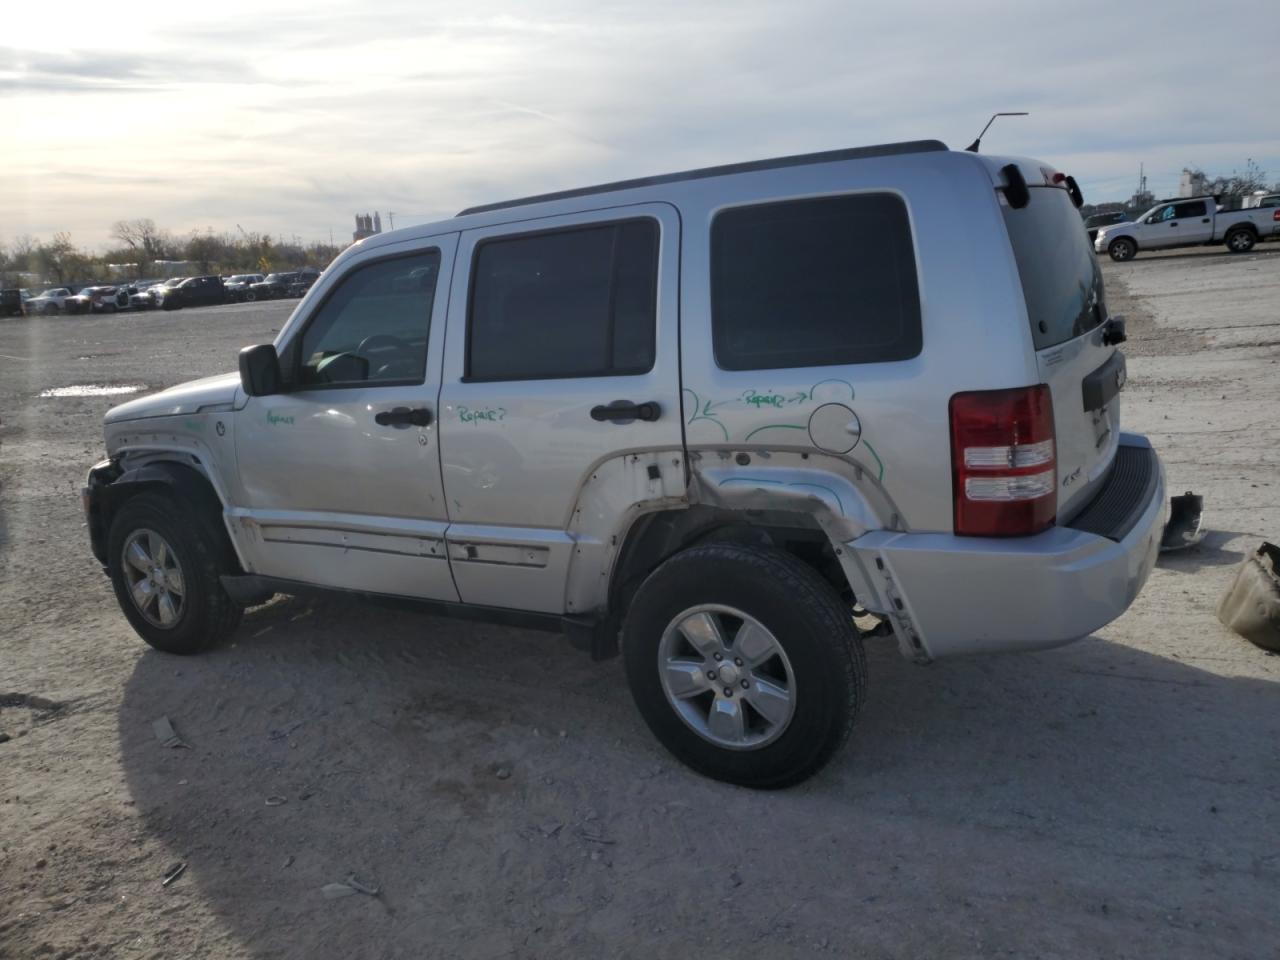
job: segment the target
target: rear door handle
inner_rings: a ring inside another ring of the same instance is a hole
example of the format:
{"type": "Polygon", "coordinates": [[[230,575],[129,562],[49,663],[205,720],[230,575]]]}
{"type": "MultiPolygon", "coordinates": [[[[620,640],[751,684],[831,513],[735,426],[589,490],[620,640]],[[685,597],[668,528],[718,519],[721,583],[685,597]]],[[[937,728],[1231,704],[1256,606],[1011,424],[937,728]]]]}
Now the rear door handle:
{"type": "Polygon", "coordinates": [[[656,402],[650,401],[637,404],[626,400],[618,400],[606,405],[600,405],[593,407],[590,413],[592,419],[599,422],[610,421],[616,423],[629,423],[636,420],[647,421],[656,421],[661,415],[661,406],[656,402]]]}
{"type": "Polygon", "coordinates": [[[430,410],[425,408],[411,409],[407,407],[396,407],[391,410],[378,412],[374,418],[376,423],[383,426],[429,426],[433,419],[430,410]]]}

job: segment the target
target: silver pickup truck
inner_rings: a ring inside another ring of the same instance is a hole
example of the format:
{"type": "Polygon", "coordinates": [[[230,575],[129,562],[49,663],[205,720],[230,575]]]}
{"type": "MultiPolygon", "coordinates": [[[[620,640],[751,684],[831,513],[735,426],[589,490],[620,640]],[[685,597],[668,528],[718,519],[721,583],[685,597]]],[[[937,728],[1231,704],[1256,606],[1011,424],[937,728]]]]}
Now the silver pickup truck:
{"type": "Polygon", "coordinates": [[[160,651],[194,654],[234,632],[243,608],[280,593],[324,589],[411,599],[428,611],[562,630],[600,657],[621,652],[631,693],[652,731],[680,759],[709,776],[758,787],[781,787],[815,773],[844,741],[866,696],[865,634],[892,636],[911,660],[1049,647],[1088,635],[1127,609],[1154,565],[1165,512],[1163,470],[1150,442],[1120,429],[1124,324],[1108,312],[1100,270],[1082,229],[1075,181],[1040,161],[972,155],[928,140],[737,164],[473,207],[450,219],[373,236],[349,248],[322,274],[274,341],[242,350],[239,373],[189,383],[115,407],[106,415],[106,459],[90,471],[84,494],[91,542],[135,631],[160,651]]]}
{"type": "Polygon", "coordinates": [[[1203,245],[1223,244],[1232,252],[1247,253],[1260,240],[1280,235],[1280,209],[1247,209],[1225,212],[1219,211],[1215,198],[1206,196],[1162,202],[1136,220],[1104,227],[1097,232],[1093,248],[1098,253],[1108,252],[1112,259],[1121,262],[1131,260],[1139,251],[1203,245]]]}

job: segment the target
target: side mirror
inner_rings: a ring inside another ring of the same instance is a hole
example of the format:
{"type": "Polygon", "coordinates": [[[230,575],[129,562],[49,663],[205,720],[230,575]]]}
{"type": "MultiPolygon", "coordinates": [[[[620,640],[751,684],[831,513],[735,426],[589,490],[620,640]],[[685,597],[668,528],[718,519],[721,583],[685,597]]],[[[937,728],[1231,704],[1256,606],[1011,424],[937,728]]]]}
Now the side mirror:
{"type": "Polygon", "coordinates": [[[242,386],[246,394],[251,397],[276,395],[281,392],[281,370],[277,352],[273,344],[259,344],[242,349],[239,354],[239,367],[242,386]]]}

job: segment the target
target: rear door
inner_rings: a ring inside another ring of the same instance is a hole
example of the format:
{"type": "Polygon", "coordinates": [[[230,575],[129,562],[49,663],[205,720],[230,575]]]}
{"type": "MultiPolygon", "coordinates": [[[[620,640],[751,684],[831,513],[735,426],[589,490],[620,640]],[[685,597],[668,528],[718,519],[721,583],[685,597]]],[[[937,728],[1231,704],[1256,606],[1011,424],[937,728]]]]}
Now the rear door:
{"type": "Polygon", "coordinates": [[[1058,476],[1058,519],[1069,518],[1088,502],[1090,489],[1104,476],[1114,457],[1119,437],[1119,394],[1126,376],[1123,354],[1102,342],[1102,328],[1107,316],[1102,280],[1097,261],[1078,225],[1079,217],[1066,190],[1055,187],[1030,187],[1030,202],[1020,210],[1001,203],[1023,288],[1041,381],[1050,387],[1054,406],[1058,476]]]}
{"type": "MultiPolygon", "coordinates": [[[[462,233],[451,294],[440,407],[442,469],[451,522],[447,535],[450,560],[458,591],[463,602],[554,613],[564,612],[567,569],[576,544],[570,528],[583,486],[606,476],[601,466],[634,451],[683,451],[679,374],[678,317],[679,217],[667,204],[639,204],[566,216],[526,220],[462,233]]],[[[619,513],[629,506],[630,488],[605,501],[619,513]]],[[[638,473],[638,489],[647,491],[654,481],[638,473]]]]}
{"type": "Polygon", "coordinates": [[[1212,240],[1214,228],[1214,210],[1210,209],[1209,202],[1204,199],[1199,199],[1179,202],[1174,204],[1174,216],[1171,222],[1171,232],[1177,235],[1181,244],[1208,243],[1212,240]]]}

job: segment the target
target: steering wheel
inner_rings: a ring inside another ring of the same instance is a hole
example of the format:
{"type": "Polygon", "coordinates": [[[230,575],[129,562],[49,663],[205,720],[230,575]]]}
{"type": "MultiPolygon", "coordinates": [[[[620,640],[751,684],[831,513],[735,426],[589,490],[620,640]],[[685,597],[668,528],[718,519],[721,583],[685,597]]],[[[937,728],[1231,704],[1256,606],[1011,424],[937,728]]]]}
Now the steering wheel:
{"type": "Polygon", "coordinates": [[[393,350],[393,354],[378,367],[370,371],[369,380],[386,378],[397,366],[414,363],[413,348],[408,342],[391,334],[377,333],[364,338],[358,345],[356,353],[370,362],[371,369],[373,365],[373,360],[369,353],[374,351],[393,350]]]}
{"type": "Polygon", "coordinates": [[[411,349],[409,344],[400,338],[390,334],[378,333],[366,337],[359,343],[356,353],[367,358],[369,351],[389,348],[407,351],[411,349]]]}

